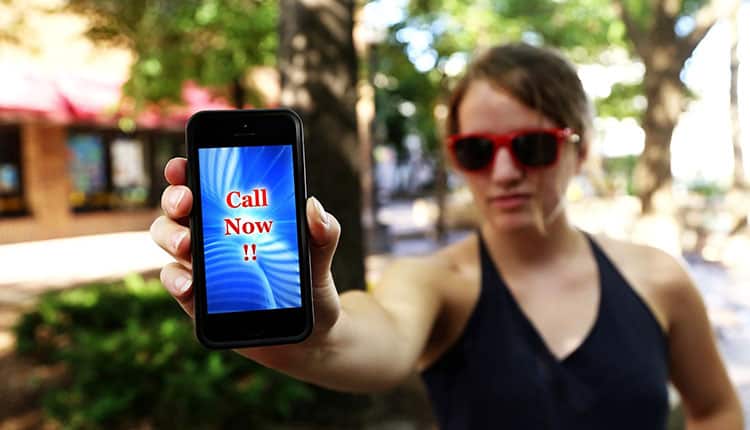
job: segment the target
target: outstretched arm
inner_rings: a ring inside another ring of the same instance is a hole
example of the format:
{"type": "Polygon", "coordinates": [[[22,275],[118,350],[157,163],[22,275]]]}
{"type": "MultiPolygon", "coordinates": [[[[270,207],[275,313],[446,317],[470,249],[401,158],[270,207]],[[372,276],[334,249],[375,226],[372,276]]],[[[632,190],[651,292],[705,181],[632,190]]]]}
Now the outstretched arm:
{"type": "Polygon", "coordinates": [[[706,310],[699,292],[683,268],[673,261],[669,268],[675,275],[667,288],[670,313],[669,339],[670,369],[674,384],[682,395],[688,430],[743,430],[743,419],[741,406],[718,351],[706,310]]]}
{"type": "MultiPolygon", "coordinates": [[[[412,372],[424,347],[440,307],[440,297],[431,288],[429,264],[421,259],[404,260],[393,265],[383,276],[382,281],[372,293],[353,291],[338,295],[330,269],[340,233],[340,224],[313,197],[307,200],[306,211],[309,225],[313,288],[313,301],[316,323],[313,333],[306,341],[297,344],[238,349],[237,352],[264,365],[281,371],[299,379],[337,390],[350,391],[377,391],[396,385],[412,372]]],[[[185,186],[185,158],[171,159],[165,169],[165,176],[170,184],[162,196],[162,207],[165,213],[152,224],[151,233],[153,240],[174,257],[177,261],[164,267],[161,273],[162,282],[186,312],[193,317],[193,300],[190,234],[187,223],[193,200],[191,190],[185,186]]]]}

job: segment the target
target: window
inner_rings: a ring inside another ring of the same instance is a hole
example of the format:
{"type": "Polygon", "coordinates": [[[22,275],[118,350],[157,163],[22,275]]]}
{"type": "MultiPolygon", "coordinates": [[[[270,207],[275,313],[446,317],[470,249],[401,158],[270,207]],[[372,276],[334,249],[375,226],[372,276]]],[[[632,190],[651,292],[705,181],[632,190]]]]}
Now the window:
{"type": "Polygon", "coordinates": [[[23,189],[23,169],[21,157],[21,152],[20,129],[18,126],[0,126],[0,217],[19,216],[27,213],[23,189]]]}
{"type": "Polygon", "coordinates": [[[147,204],[151,175],[147,171],[145,161],[145,149],[142,141],[134,138],[124,137],[117,137],[110,144],[110,152],[112,192],[111,206],[121,208],[142,207],[147,204]]]}
{"type": "Polygon", "coordinates": [[[111,195],[108,180],[108,169],[107,150],[104,138],[100,133],[88,132],[90,133],[73,133],[69,135],[67,143],[69,154],[69,172],[71,177],[72,187],[69,198],[71,206],[75,212],[102,209],[107,209],[110,205],[111,195]]]}
{"type": "Polygon", "coordinates": [[[180,156],[184,157],[186,152],[184,133],[155,132],[151,134],[150,142],[152,149],[151,155],[152,159],[151,165],[152,172],[151,205],[157,208],[160,204],[161,194],[168,184],[164,177],[164,171],[167,161],[176,156],[180,156]]]}
{"type": "Polygon", "coordinates": [[[177,155],[184,155],[184,138],[182,133],[148,131],[129,135],[107,130],[80,130],[71,131],[68,138],[68,146],[70,157],[69,169],[73,185],[70,197],[71,207],[77,212],[112,209],[127,209],[159,206],[161,194],[167,184],[163,176],[164,166],[169,159],[177,155]]]}

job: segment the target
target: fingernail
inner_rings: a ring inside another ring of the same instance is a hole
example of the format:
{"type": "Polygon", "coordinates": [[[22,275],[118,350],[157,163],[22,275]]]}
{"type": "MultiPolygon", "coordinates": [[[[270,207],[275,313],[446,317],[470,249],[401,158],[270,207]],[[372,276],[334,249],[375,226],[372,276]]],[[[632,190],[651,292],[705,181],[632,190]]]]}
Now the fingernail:
{"type": "Polygon", "coordinates": [[[187,234],[187,232],[183,231],[181,232],[176,234],[173,239],[172,243],[174,251],[178,251],[181,243],[187,234]]]}
{"type": "Polygon", "coordinates": [[[173,193],[173,194],[170,199],[170,204],[173,210],[177,210],[179,204],[183,198],[185,194],[185,190],[181,189],[176,193],[173,193]]]}
{"type": "Polygon", "coordinates": [[[324,226],[328,226],[328,216],[321,204],[315,197],[312,197],[313,203],[314,205],[320,221],[324,226]]]}
{"type": "Polygon", "coordinates": [[[175,279],[174,286],[174,291],[177,295],[181,295],[185,293],[190,288],[192,281],[189,277],[183,276],[179,276],[175,279]]]}

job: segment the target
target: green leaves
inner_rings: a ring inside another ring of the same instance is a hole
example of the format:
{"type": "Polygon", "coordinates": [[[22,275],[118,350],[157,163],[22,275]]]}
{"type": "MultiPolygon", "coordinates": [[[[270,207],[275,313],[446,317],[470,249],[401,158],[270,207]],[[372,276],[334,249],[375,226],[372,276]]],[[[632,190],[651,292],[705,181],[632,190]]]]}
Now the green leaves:
{"type": "Polygon", "coordinates": [[[641,118],[646,106],[646,101],[644,96],[642,82],[633,84],[617,83],[612,86],[612,90],[609,96],[605,98],[596,100],[596,108],[598,116],[607,117],[624,118],[628,117],[641,118]]]}
{"type": "Polygon", "coordinates": [[[87,34],[94,41],[122,45],[133,49],[136,60],[132,66],[130,79],[124,89],[141,106],[147,101],[179,100],[183,83],[192,79],[202,86],[216,87],[220,93],[228,94],[228,86],[235,80],[242,80],[251,66],[275,64],[278,12],[277,3],[271,0],[148,0],[127,1],[106,0],[69,0],[66,9],[89,16],[92,24],[87,34]]]}
{"type": "MultiPolygon", "coordinates": [[[[614,48],[621,49],[626,46],[625,28],[611,2],[604,0],[482,0],[478,1],[458,0],[417,0],[409,3],[409,13],[403,22],[394,25],[384,43],[377,48],[377,71],[387,76],[394,85],[376,85],[378,122],[386,126],[386,141],[400,148],[404,136],[409,133],[417,133],[423,137],[427,148],[434,152],[442,146],[438,143],[439,125],[434,113],[436,106],[446,103],[450,89],[459,77],[446,67],[451,57],[462,52],[468,60],[480,49],[501,43],[524,41],[528,43],[554,46],[564,51],[573,62],[585,63],[598,62],[601,53],[614,48]],[[414,51],[424,37],[417,32],[429,32],[429,46],[420,48],[424,51],[435,50],[437,67],[421,73],[414,65],[414,51]],[[406,118],[399,113],[398,106],[404,100],[416,104],[416,114],[406,118]],[[412,38],[404,37],[405,29],[411,29],[412,38]]],[[[633,102],[622,101],[622,106],[633,102]]],[[[604,101],[602,107],[611,102],[604,101]]]]}
{"type": "Polygon", "coordinates": [[[314,400],[314,388],[253,363],[231,352],[210,352],[203,349],[194,338],[191,323],[156,280],[147,281],[130,275],[124,283],[95,285],[44,295],[35,311],[24,314],[16,328],[19,352],[46,364],[64,363],[67,375],[44,394],[43,403],[47,414],[68,429],[119,428],[133,427],[131,423],[149,421],[157,428],[224,428],[238,422],[262,424],[275,422],[314,400]]]}

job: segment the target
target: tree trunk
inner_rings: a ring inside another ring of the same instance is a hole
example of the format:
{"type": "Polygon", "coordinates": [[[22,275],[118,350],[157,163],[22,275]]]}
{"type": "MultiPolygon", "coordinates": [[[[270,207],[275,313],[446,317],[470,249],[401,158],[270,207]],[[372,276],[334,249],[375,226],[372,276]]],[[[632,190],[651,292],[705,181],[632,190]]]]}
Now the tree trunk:
{"type": "Polygon", "coordinates": [[[679,69],[660,73],[650,72],[648,66],[644,79],[646,96],[648,105],[642,123],[645,134],[645,146],[636,166],[634,174],[634,180],[638,196],[641,202],[643,214],[653,212],[653,196],[657,191],[671,186],[672,179],[671,168],[671,154],[670,147],[672,136],[685,102],[685,98],[679,76],[679,69]]]}
{"type": "Polygon", "coordinates": [[[333,273],[339,291],[364,288],[364,265],[359,172],[360,159],[357,138],[356,102],[357,98],[356,81],[357,62],[352,35],[354,2],[350,0],[332,0],[324,2],[305,0],[281,0],[280,5],[281,14],[279,58],[282,90],[281,104],[295,110],[303,119],[305,130],[307,176],[309,193],[318,197],[328,211],[340,221],[342,228],[341,236],[333,263],[333,273]]]}
{"type": "Polygon", "coordinates": [[[680,74],[685,62],[716,21],[718,10],[717,1],[708,0],[693,16],[695,23],[693,30],[685,36],[678,37],[674,29],[680,14],[680,2],[665,0],[654,0],[649,3],[650,23],[640,22],[629,11],[624,0],[617,0],[615,4],[636,53],[643,60],[645,67],[644,83],[647,106],[642,123],[646,137],[644,151],[637,163],[634,176],[637,193],[641,201],[643,214],[654,211],[652,198],[659,189],[668,190],[672,183],[670,148],[673,131],[683,110],[687,97],[687,90],[680,79],[680,74]]]}
{"type": "Polygon", "coordinates": [[[732,139],[734,155],[734,170],[733,187],[743,189],[747,187],[746,176],[745,177],[743,155],[740,136],[741,131],[738,104],[738,75],[739,63],[738,52],[739,28],[739,18],[740,0],[735,0],[731,14],[729,18],[731,31],[730,70],[730,116],[732,139]]]}

